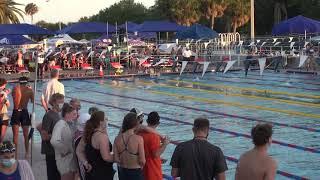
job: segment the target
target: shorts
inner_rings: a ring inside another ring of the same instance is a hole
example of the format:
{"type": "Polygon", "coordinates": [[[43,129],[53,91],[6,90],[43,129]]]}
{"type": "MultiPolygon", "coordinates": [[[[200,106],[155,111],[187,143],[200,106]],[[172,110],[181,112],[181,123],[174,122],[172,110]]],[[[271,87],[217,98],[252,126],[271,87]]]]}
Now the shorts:
{"type": "Polygon", "coordinates": [[[3,125],[8,126],[9,122],[9,118],[7,114],[6,113],[4,114],[0,114],[0,125],[3,125]]]}
{"type": "Polygon", "coordinates": [[[76,172],[77,170],[77,168],[75,156],[73,153],[71,153],[66,156],[62,157],[56,154],[56,162],[57,168],[60,174],[60,175],[64,175],[64,174],[72,172],[76,172]]]}
{"type": "Polygon", "coordinates": [[[12,116],[11,118],[10,125],[16,125],[27,126],[31,126],[31,121],[30,116],[27,109],[21,109],[23,110],[18,109],[20,110],[13,110],[12,116]]]}
{"type": "Polygon", "coordinates": [[[118,166],[118,170],[119,180],[128,180],[126,179],[134,180],[144,180],[143,172],[142,169],[138,168],[139,169],[131,169],[123,168],[118,166]]]}

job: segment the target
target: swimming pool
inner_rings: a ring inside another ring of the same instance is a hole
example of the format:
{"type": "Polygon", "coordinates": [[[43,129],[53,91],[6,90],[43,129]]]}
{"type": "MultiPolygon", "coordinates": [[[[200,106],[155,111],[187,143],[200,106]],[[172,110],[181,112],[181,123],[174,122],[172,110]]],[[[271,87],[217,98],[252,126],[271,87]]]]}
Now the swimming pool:
{"type": "MultiPolygon", "coordinates": [[[[89,107],[96,106],[105,111],[110,122],[109,133],[112,141],[119,131],[116,126],[120,126],[124,116],[131,108],[135,107],[145,112],[158,111],[161,117],[161,123],[158,129],[161,133],[167,135],[174,141],[184,141],[192,138],[192,124],[195,117],[204,116],[209,118],[211,125],[209,141],[222,148],[228,163],[227,179],[233,179],[237,160],[242,153],[252,147],[250,136],[250,130],[258,122],[270,122],[274,124],[273,144],[268,152],[278,161],[278,170],[277,179],[299,179],[303,178],[316,179],[320,177],[320,122],[320,76],[275,73],[266,71],[261,78],[258,71],[251,71],[245,79],[243,72],[232,72],[225,74],[208,73],[202,79],[199,74],[167,75],[154,78],[141,77],[116,79],[78,80],[63,81],[68,101],[72,97],[80,98],[82,105],[82,111],[87,111],[89,107]]],[[[162,157],[169,160],[163,167],[164,173],[169,174],[171,169],[169,164],[175,145],[170,144],[162,157]]],[[[41,120],[44,113],[39,104],[36,108],[37,118],[41,120]]],[[[40,142],[39,134],[36,134],[36,142],[40,142]]],[[[42,89],[42,83],[39,83],[38,89],[42,89]]],[[[38,96],[37,104],[41,103],[38,96]]]]}

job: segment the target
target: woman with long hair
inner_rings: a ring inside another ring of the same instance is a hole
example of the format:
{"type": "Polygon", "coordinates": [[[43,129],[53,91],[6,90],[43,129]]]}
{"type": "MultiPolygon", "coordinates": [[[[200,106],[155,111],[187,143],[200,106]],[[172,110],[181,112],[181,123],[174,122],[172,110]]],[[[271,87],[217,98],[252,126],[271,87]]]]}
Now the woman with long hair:
{"type": "Polygon", "coordinates": [[[135,134],[135,130],[139,127],[140,123],[136,113],[129,112],[124,118],[122,126],[122,130],[120,134],[116,138],[114,144],[114,150],[115,160],[118,164],[118,172],[120,180],[143,180],[143,173],[142,169],[146,161],[145,157],[144,148],[143,138],[135,134]]]}
{"type": "Polygon", "coordinates": [[[85,177],[86,180],[112,180],[115,172],[112,166],[114,159],[112,153],[112,145],[109,139],[107,132],[107,121],[105,117],[105,113],[101,111],[97,111],[92,114],[90,119],[86,123],[83,136],[77,148],[77,155],[80,162],[84,167],[87,171],[85,177]]]}
{"type": "Polygon", "coordinates": [[[74,133],[70,127],[73,121],[75,121],[77,117],[77,113],[75,109],[70,105],[66,103],[65,103],[62,108],[62,112],[61,113],[63,120],[59,120],[54,127],[52,134],[51,140],[50,141],[52,145],[54,148],[56,160],[57,168],[61,175],[61,180],[70,180],[74,179],[75,175],[76,170],[77,172],[75,155],[72,141],[74,133]]]}

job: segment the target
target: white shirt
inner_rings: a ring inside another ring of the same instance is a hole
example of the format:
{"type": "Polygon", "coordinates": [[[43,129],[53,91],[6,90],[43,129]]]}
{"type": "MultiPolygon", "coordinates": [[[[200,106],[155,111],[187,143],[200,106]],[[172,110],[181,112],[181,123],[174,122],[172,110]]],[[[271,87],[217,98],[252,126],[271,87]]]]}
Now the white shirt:
{"type": "Polygon", "coordinates": [[[38,58],[37,59],[39,64],[43,64],[44,62],[44,53],[40,52],[39,51],[38,58]]]}
{"type": "Polygon", "coordinates": [[[188,58],[192,56],[192,51],[190,50],[187,50],[183,51],[183,55],[182,53],[183,57],[184,57],[188,58]]]}
{"type": "Polygon", "coordinates": [[[58,79],[51,79],[44,87],[43,91],[42,96],[47,104],[47,105],[49,104],[49,100],[52,95],[56,93],[61,93],[59,94],[65,95],[64,89],[64,85],[57,80],[58,79]]]}

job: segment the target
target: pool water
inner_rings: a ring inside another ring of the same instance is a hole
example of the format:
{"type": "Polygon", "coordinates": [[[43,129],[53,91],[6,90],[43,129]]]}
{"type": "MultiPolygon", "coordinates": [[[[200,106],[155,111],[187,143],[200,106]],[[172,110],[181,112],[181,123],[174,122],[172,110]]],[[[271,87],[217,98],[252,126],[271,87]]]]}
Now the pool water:
{"type": "MultiPolygon", "coordinates": [[[[205,116],[210,120],[211,126],[209,137],[209,141],[222,149],[226,157],[229,169],[226,173],[229,180],[234,178],[236,163],[241,154],[253,147],[250,137],[251,127],[260,122],[271,122],[274,126],[273,143],[269,150],[270,155],[278,161],[278,168],[277,179],[298,179],[304,177],[310,179],[318,179],[320,175],[320,81],[320,76],[275,73],[266,71],[261,78],[258,71],[251,71],[246,79],[243,72],[234,72],[223,74],[207,73],[203,78],[198,74],[168,75],[152,78],[126,78],[120,79],[74,80],[63,81],[68,101],[71,97],[80,98],[82,106],[81,111],[86,112],[89,107],[96,106],[105,111],[110,123],[108,130],[109,135],[113,141],[119,130],[113,125],[120,126],[124,115],[133,107],[137,108],[146,113],[157,110],[161,117],[161,123],[158,129],[162,134],[167,135],[174,141],[185,141],[192,138],[192,124],[194,119],[200,116],[205,116]]],[[[170,144],[162,156],[168,160],[163,166],[164,174],[170,174],[171,168],[169,164],[175,145],[170,144]]],[[[37,119],[41,119],[44,113],[40,105],[39,95],[37,95],[37,119]]],[[[36,141],[40,142],[39,134],[36,134],[36,141]]],[[[42,83],[39,83],[38,89],[42,89],[42,83]]]]}

